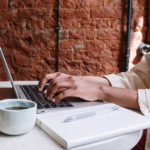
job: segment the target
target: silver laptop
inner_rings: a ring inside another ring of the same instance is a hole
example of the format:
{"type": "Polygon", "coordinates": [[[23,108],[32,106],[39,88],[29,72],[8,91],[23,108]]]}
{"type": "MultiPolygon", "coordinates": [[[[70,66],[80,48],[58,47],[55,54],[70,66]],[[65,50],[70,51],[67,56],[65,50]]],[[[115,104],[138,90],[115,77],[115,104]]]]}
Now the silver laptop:
{"type": "MultiPolygon", "coordinates": [[[[42,113],[52,111],[56,111],[64,109],[70,109],[82,107],[87,107],[97,105],[101,105],[105,103],[101,101],[90,102],[82,100],[78,98],[70,98],[62,99],[61,101],[53,103],[52,101],[49,101],[45,99],[43,92],[38,92],[37,89],[37,85],[15,85],[13,81],[12,77],[7,64],[1,48],[0,46],[0,56],[5,69],[8,77],[11,83],[14,90],[15,94],[18,99],[26,99],[31,100],[37,103],[37,113],[42,113]]],[[[47,88],[48,84],[46,84],[43,91],[47,88]]],[[[56,96],[55,94],[54,97],[56,96]]]]}

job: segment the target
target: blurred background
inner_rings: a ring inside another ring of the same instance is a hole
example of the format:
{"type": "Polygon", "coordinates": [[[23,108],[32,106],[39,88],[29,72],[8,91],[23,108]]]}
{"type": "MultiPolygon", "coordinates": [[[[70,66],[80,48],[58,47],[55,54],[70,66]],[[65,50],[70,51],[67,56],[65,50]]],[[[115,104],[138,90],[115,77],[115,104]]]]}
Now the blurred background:
{"type": "MultiPolygon", "coordinates": [[[[75,75],[91,75],[100,76],[106,74],[114,73],[116,74],[124,70],[125,60],[126,32],[127,26],[127,16],[128,0],[50,0],[1,0],[0,5],[0,46],[2,49],[6,58],[9,68],[14,80],[38,80],[43,74],[52,73],[57,71],[75,75]]],[[[150,41],[150,36],[148,35],[146,40],[146,31],[148,34],[148,25],[147,0],[132,0],[132,10],[131,31],[130,50],[129,69],[141,60],[141,56],[137,54],[137,50],[140,44],[145,40],[150,41]]],[[[0,60],[0,81],[8,80],[4,69],[0,60]]]]}

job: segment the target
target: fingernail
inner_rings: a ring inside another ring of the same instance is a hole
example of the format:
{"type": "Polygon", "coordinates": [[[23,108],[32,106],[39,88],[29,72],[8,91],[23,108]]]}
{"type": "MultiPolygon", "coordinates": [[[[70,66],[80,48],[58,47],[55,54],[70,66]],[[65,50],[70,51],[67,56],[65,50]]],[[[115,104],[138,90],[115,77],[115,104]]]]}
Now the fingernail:
{"type": "Polygon", "coordinates": [[[42,88],[38,87],[38,90],[41,91],[41,89],[42,88]]]}
{"type": "Polygon", "coordinates": [[[45,90],[44,93],[45,95],[47,92],[47,90],[45,90]]]}
{"type": "Polygon", "coordinates": [[[52,102],[55,102],[55,98],[54,99],[53,97],[52,102]]]}

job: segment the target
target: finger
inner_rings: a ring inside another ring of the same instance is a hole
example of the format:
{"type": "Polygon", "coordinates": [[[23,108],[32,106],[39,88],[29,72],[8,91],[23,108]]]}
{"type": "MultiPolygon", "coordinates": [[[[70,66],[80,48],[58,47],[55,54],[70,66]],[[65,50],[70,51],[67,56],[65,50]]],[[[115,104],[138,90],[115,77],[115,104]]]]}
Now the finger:
{"type": "Polygon", "coordinates": [[[58,95],[54,98],[53,97],[52,102],[57,102],[67,97],[74,96],[75,96],[75,91],[72,89],[67,89],[63,91],[58,95]]]}
{"type": "Polygon", "coordinates": [[[58,91],[56,91],[56,94],[58,94],[65,90],[65,88],[61,88],[63,89],[58,89],[58,91]]]}
{"type": "MultiPolygon", "coordinates": [[[[50,77],[52,78],[48,80],[53,80],[51,79],[56,80],[65,78],[69,78],[67,77],[71,76],[63,73],[57,72],[58,73],[51,74],[49,75],[54,75],[56,77],[50,77]]],[[[44,93],[45,95],[47,92],[47,90],[45,90],[44,93]]]]}
{"type": "Polygon", "coordinates": [[[53,95],[57,92],[55,91],[58,91],[58,89],[65,88],[70,88],[72,86],[72,82],[70,80],[64,79],[60,79],[56,81],[54,83],[54,81],[50,84],[52,85],[49,85],[47,92],[45,96],[46,98],[47,96],[47,100],[48,100],[52,99],[53,95]]]}
{"type": "MultiPolygon", "coordinates": [[[[64,88],[62,89],[58,89],[58,92],[57,90],[55,94],[57,94],[57,95],[66,89],[64,88]]],[[[46,94],[47,92],[47,90],[48,88],[42,93],[46,94]]]]}
{"type": "Polygon", "coordinates": [[[47,92],[48,87],[47,89],[46,87],[46,90],[42,93],[46,94],[47,92]]]}
{"type": "Polygon", "coordinates": [[[43,76],[40,80],[38,84],[38,88],[37,86],[39,92],[41,92],[42,91],[45,84],[52,79],[55,78],[58,73],[57,71],[57,73],[49,74],[43,76]]]}

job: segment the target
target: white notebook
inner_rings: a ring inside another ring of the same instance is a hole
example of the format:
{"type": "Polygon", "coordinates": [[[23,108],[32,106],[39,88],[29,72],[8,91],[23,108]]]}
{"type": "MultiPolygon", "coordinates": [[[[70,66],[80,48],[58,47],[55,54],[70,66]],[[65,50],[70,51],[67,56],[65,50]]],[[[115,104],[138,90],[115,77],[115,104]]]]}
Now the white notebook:
{"type": "Polygon", "coordinates": [[[129,110],[122,108],[118,111],[111,113],[103,115],[100,115],[88,118],[70,122],[64,122],[64,120],[68,117],[79,114],[92,111],[101,110],[103,110],[117,105],[111,104],[105,104],[103,105],[86,107],[84,108],[78,108],[69,110],[57,111],[41,114],[37,114],[37,116],[36,123],[44,130],[53,138],[65,148],[71,148],[87,144],[93,143],[98,141],[107,139],[111,138],[125,134],[143,129],[150,128],[150,119],[147,118],[141,115],[129,110]]]}

